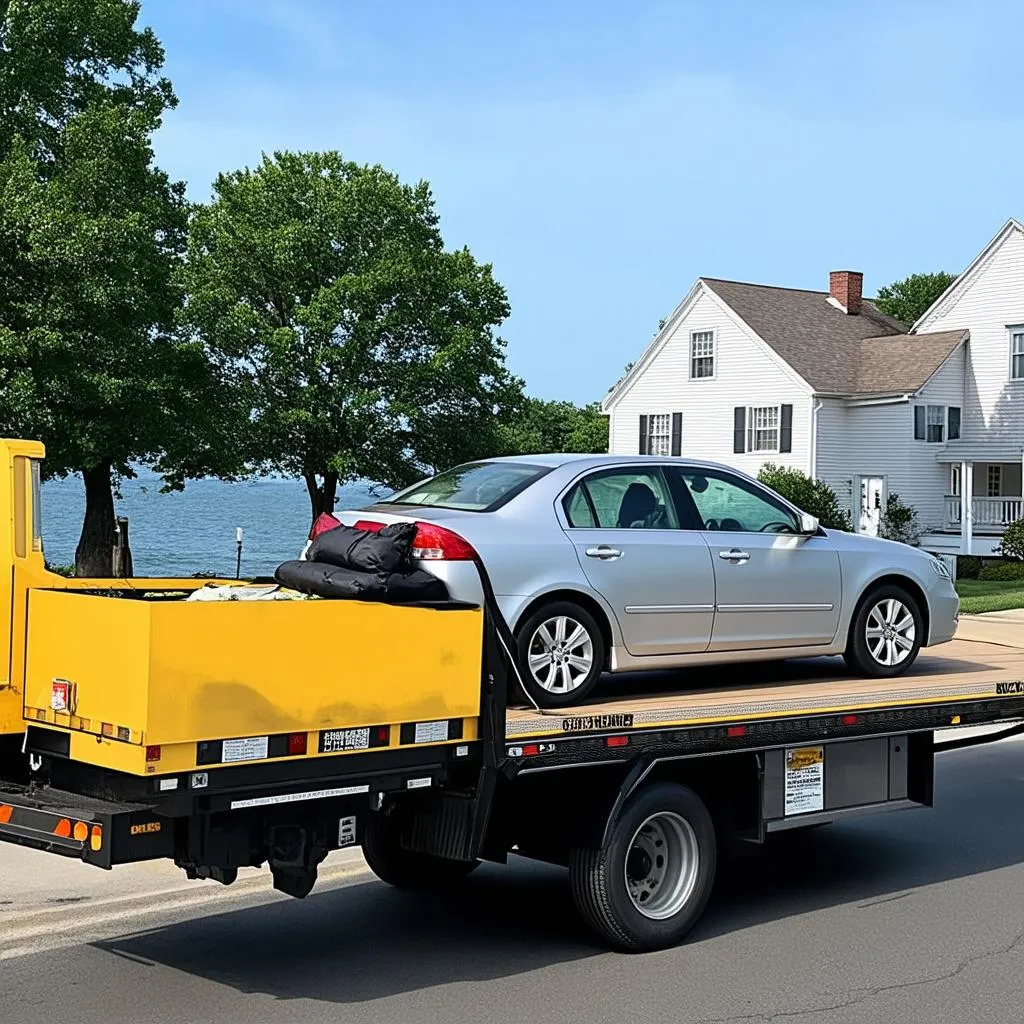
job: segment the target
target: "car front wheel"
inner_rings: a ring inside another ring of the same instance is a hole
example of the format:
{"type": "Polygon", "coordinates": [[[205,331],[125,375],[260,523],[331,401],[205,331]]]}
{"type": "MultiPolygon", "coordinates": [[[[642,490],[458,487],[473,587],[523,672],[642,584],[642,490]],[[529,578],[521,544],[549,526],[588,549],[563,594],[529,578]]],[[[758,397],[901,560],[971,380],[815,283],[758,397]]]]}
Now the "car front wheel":
{"type": "Polygon", "coordinates": [[[908,591],[897,585],[885,585],[870,592],[859,606],[852,625],[845,659],[850,668],[862,674],[873,677],[895,677],[907,671],[915,661],[923,641],[924,621],[918,604],[908,591]]]}
{"type": "Polygon", "coordinates": [[[587,610],[571,602],[559,601],[541,607],[522,623],[516,633],[521,678],[528,695],[539,707],[562,707],[578,703],[591,694],[597,683],[604,666],[605,644],[597,622],[587,610]]]}

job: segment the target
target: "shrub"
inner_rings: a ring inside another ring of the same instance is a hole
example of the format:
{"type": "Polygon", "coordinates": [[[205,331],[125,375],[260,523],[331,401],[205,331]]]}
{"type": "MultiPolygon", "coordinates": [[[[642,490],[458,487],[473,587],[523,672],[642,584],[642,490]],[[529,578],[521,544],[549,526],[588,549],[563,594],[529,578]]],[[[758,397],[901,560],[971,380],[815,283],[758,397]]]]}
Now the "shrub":
{"type": "Polygon", "coordinates": [[[888,497],[885,508],[880,519],[879,534],[883,538],[910,545],[916,545],[922,532],[919,524],[916,510],[902,501],[896,493],[892,492],[888,497]]]}
{"type": "Polygon", "coordinates": [[[1000,545],[997,552],[1007,558],[1024,561],[1024,517],[1010,524],[1005,531],[1000,545]]]}
{"type": "Polygon", "coordinates": [[[978,579],[982,571],[983,567],[982,559],[977,556],[957,556],[957,579],[978,579]]]}
{"type": "Polygon", "coordinates": [[[759,481],[779,494],[795,506],[808,514],[815,516],[823,527],[845,531],[852,531],[851,513],[840,507],[836,493],[824,482],[812,479],[798,470],[767,463],[761,467],[758,476],[759,481]]]}
{"type": "Polygon", "coordinates": [[[1024,581],[1024,562],[1012,561],[1005,561],[989,563],[982,568],[979,579],[983,581],[996,581],[1005,582],[1024,581]]]}

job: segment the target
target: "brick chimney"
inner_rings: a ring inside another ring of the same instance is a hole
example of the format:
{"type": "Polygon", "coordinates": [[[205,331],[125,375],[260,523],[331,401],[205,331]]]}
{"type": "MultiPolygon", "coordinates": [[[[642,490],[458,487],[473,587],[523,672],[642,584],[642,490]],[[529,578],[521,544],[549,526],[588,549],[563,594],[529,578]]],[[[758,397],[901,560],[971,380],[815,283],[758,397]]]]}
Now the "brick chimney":
{"type": "Polygon", "coordinates": [[[829,289],[831,297],[840,308],[849,315],[858,315],[861,309],[862,297],[863,273],[851,271],[831,271],[830,276],[829,289]]]}

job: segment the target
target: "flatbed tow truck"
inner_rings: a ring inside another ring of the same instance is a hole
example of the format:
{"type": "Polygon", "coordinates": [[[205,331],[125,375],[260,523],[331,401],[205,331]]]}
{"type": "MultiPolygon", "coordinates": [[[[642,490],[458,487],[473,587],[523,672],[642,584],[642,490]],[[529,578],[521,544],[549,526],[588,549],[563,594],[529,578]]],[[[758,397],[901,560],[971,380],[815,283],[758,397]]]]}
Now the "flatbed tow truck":
{"type": "Polygon", "coordinates": [[[0,840],[110,868],[135,861],[170,858],[190,876],[232,883],[240,867],[268,865],[276,888],[299,898],[311,892],[320,862],[333,849],[361,844],[369,866],[384,881],[410,890],[455,885],[482,861],[504,862],[510,853],[567,866],[576,907],[602,940],[622,950],[652,950],[678,943],[705,909],[722,839],[764,842],[772,832],[818,825],[869,812],[932,805],[935,753],[1024,731],[1024,650],[954,640],[894,681],[829,676],[830,663],[808,663],[773,684],[751,684],[747,668],[728,666],[699,688],[598,701],[553,713],[517,702],[512,638],[499,613],[483,566],[484,605],[397,606],[344,600],[189,602],[181,598],[207,580],[68,580],[45,571],[40,533],[38,443],[0,441],[0,580],[0,613],[11,627],[0,643],[0,735],[9,745],[0,777],[0,840]],[[936,730],[979,724],[1005,727],[989,735],[935,742],[936,730]]]}

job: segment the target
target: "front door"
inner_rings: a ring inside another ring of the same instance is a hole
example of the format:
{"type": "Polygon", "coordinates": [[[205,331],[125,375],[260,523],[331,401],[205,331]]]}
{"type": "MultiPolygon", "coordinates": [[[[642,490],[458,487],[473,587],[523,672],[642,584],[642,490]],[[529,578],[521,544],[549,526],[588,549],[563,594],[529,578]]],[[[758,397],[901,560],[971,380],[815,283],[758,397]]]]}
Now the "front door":
{"type": "Polygon", "coordinates": [[[831,643],[837,631],[841,606],[841,580],[839,555],[825,535],[800,535],[798,517],[772,493],[749,480],[715,468],[683,468],[678,473],[693,504],[712,557],[716,583],[716,609],[709,651],[720,651],[821,645],[831,643]]]}
{"type": "Polygon", "coordinates": [[[884,477],[863,476],[859,478],[860,488],[859,518],[858,525],[859,532],[872,536],[878,536],[885,497],[885,482],[884,477]]]}
{"type": "Polygon", "coordinates": [[[595,471],[574,485],[563,502],[568,530],[587,580],[613,610],[626,650],[635,657],[704,652],[709,645],[714,613],[715,576],[709,549],[700,533],[682,529],[663,471],[648,464],[595,471]]]}

